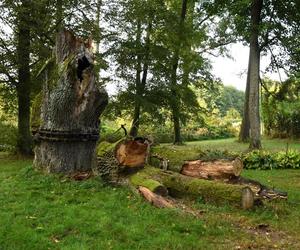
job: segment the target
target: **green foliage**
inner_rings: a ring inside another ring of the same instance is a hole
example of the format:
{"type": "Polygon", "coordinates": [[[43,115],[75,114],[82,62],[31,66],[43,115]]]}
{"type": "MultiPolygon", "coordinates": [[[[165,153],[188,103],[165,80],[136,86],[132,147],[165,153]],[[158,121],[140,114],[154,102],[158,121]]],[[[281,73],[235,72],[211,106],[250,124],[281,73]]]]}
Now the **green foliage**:
{"type": "Polygon", "coordinates": [[[236,109],[241,117],[243,114],[244,104],[244,100],[245,96],[244,92],[239,90],[234,87],[230,86],[222,86],[219,97],[217,97],[215,101],[216,105],[220,112],[220,116],[225,116],[227,112],[231,109],[236,109]]]}
{"type": "Polygon", "coordinates": [[[17,127],[11,123],[6,120],[4,116],[0,116],[0,151],[11,151],[15,149],[16,148],[17,140],[17,127]]]}
{"type": "Polygon", "coordinates": [[[244,167],[244,168],[249,169],[269,170],[276,169],[300,169],[300,155],[298,151],[290,150],[289,150],[285,152],[279,152],[273,153],[265,151],[253,151],[247,154],[243,157],[244,167]]]}
{"type": "Polygon", "coordinates": [[[263,119],[265,126],[267,135],[274,137],[300,137],[300,111],[300,97],[299,78],[290,78],[282,84],[268,80],[265,80],[264,83],[268,90],[264,91],[262,102],[263,119]]]}

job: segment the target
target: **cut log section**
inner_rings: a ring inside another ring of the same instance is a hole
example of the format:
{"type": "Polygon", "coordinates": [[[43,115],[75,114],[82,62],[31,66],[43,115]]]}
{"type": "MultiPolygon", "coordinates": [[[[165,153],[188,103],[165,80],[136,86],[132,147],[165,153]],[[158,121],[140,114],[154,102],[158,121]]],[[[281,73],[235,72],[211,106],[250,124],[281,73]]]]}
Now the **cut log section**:
{"type": "Polygon", "coordinates": [[[132,167],[136,167],[143,166],[145,163],[147,159],[149,153],[149,149],[150,143],[147,139],[138,138],[140,139],[127,139],[120,142],[116,145],[115,150],[115,157],[117,160],[120,166],[132,167]]]}
{"type": "Polygon", "coordinates": [[[145,199],[155,206],[159,208],[172,208],[173,206],[171,203],[161,196],[152,192],[152,191],[147,188],[141,186],[141,187],[138,188],[139,192],[142,194],[145,199]]]}
{"type": "Polygon", "coordinates": [[[198,178],[203,179],[230,179],[233,177],[239,176],[240,175],[243,168],[243,164],[241,160],[238,158],[231,162],[229,161],[222,161],[204,162],[200,160],[192,161],[188,161],[183,165],[181,170],[180,173],[184,175],[198,178]]]}
{"type": "Polygon", "coordinates": [[[149,148],[151,144],[149,140],[142,138],[127,138],[121,139],[114,143],[103,142],[98,145],[97,152],[97,166],[93,169],[94,173],[102,177],[106,181],[111,182],[117,182],[122,175],[127,175],[127,174],[135,172],[144,166],[147,160],[149,153],[149,148]]]}
{"type": "MultiPolygon", "coordinates": [[[[182,175],[181,174],[169,171],[164,171],[147,165],[144,169],[133,175],[130,179],[131,184],[135,185],[133,180],[138,176],[137,179],[143,180],[147,180],[151,179],[160,183],[167,188],[171,196],[177,197],[192,198],[197,198],[201,197],[204,201],[213,203],[218,204],[231,204],[238,207],[242,207],[243,195],[243,190],[246,186],[229,184],[222,182],[205,180],[182,175]]],[[[254,194],[253,196],[253,205],[254,203],[254,194]]],[[[251,204],[251,200],[247,203],[251,204]]]]}

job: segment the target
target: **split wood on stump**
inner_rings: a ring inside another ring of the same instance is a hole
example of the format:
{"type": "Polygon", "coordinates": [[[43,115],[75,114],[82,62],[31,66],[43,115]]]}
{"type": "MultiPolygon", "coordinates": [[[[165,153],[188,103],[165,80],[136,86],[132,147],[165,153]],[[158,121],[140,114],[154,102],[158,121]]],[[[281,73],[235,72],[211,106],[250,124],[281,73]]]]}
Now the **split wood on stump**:
{"type": "Polygon", "coordinates": [[[170,202],[166,199],[160,195],[157,194],[153,192],[147,188],[142,186],[141,185],[138,189],[139,191],[143,196],[146,200],[155,206],[159,208],[172,208],[173,206],[171,202],[170,202]]]}
{"type": "Polygon", "coordinates": [[[35,136],[36,141],[34,165],[50,172],[55,172],[70,173],[78,171],[90,171],[96,162],[95,150],[97,141],[99,137],[99,117],[108,103],[108,96],[104,89],[100,88],[97,84],[93,66],[93,56],[91,43],[87,43],[75,36],[71,32],[64,30],[57,35],[55,51],[55,57],[50,68],[44,70],[45,74],[45,80],[41,111],[41,124],[35,136]]]}

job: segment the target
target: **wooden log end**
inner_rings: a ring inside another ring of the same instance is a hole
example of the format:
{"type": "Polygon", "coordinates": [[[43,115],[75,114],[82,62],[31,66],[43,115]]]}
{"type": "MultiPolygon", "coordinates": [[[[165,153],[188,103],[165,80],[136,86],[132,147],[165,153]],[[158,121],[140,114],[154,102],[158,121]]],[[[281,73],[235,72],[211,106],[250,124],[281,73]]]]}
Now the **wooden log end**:
{"type": "Polygon", "coordinates": [[[246,210],[251,209],[254,205],[254,194],[250,187],[246,187],[242,189],[242,208],[246,210]]]}
{"type": "Polygon", "coordinates": [[[235,176],[240,176],[241,173],[243,169],[243,162],[240,158],[236,158],[232,163],[233,167],[233,172],[235,176]]]}

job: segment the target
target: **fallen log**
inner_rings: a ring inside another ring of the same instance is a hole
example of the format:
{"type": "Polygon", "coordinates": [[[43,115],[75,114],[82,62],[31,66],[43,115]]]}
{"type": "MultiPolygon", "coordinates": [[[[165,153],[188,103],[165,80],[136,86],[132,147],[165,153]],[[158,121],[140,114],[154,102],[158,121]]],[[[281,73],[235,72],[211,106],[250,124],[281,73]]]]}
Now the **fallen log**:
{"type": "Polygon", "coordinates": [[[226,161],[222,160],[210,162],[205,162],[200,160],[192,161],[186,161],[183,165],[181,169],[180,173],[184,175],[203,179],[230,179],[232,178],[240,175],[242,171],[243,167],[243,162],[238,158],[237,158],[233,161],[226,161]]]}
{"type": "Polygon", "coordinates": [[[173,206],[171,203],[161,196],[152,192],[152,191],[145,187],[139,187],[138,189],[141,194],[142,194],[145,199],[155,206],[159,208],[172,208],[173,206]]]}
{"type": "Polygon", "coordinates": [[[204,162],[200,160],[192,161],[187,161],[182,167],[180,173],[184,175],[202,179],[211,180],[216,180],[223,181],[229,184],[246,186],[250,188],[256,197],[259,197],[265,199],[287,199],[287,193],[285,192],[270,188],[260,183],[260,182],[242,177],[240,175],[243,169],[243,165],[242,161],[237,157],[233,162],[222,160],[208,162],[204,162]]]}
{"type": "Polygon", "coordinates": [[[97,166],[93,169],[95,174],[99,175],[105,180],[109,182],[117,182],[122,174],[123,175],[134,172],[142,168],[147,160],[149,153],[149,149],[151,142],[145,138],[137,138],[125,137],[114,143],[103,142],[98,145],[97,152],[97,166]]]}
{"type": "MultiPolygon", "coordinates": [[[[144,169],[136,173],[130,177],[130,181],[132,185],[139,186],[135,181],[136,179],[143,180],[147,180],[151,179],[157,181],[167,188],[171,196],[180,197],[201,198],[207,202],[218,204],[231,204],[238,207],[242,207],[244,203],[243,200],[248,200],[247,204],[254,204],[254,195],[249,195],[245,196],[245,192],[243,192],[245,186],[239,185],[233,185],[222,182],[204,180],[182,175],[178,173],[169,171],[164,171],[147,165],[144,169]]],[[[248,205],[245,209],[253,207],[248,205]]],[[[251,188],[248,192],[252,192],[251,188]]]]}

